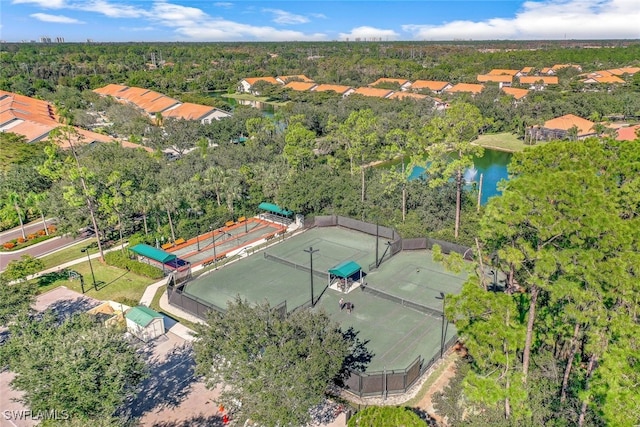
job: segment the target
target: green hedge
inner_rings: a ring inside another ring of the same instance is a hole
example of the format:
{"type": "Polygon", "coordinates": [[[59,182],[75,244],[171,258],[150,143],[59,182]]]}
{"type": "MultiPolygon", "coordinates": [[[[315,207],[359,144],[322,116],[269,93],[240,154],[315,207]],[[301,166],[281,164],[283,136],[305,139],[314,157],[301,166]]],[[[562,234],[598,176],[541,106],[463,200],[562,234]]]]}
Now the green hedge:
{"type": "Polygon", "coordinates": [[[108,265],[126,269],[134,273],[154,279],[159,279],[164,276],[163,272],[160,268],[131,259],[127,255],[120,250],[105,253],[105,260],[108,265]]]}

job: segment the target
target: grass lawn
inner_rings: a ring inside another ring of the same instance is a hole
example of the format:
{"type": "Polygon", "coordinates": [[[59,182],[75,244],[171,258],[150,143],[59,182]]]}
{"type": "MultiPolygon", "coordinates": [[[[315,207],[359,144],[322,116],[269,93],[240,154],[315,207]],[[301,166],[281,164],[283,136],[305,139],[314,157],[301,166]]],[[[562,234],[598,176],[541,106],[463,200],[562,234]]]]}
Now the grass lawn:
{"type": "MultiPolygon", "coordinates": [[[[84,277],[85,295],[101,300],[111,300],[126,303],[138,303],[147,286],[158,280],[137,275],[119,268],[105,265],[96,260],[91,260],[98,290],[94,290],[91,270],[88,262],[74,265],[68,269],[77,272],[84,277]]],[[[36,280],[39,285],[38,292],[42,293],[59,286],[64,286],[78,292],[82,292],[80,279],[69,279],[68,274],[62,271],[57,273],[51,273],[43,276],[36,280]]]]}
{"type": "Polygon", "coordinates": [[[525,147],[529,147],[529,145],[525,145],[524,142],[515,135],[511,133],[500,133],[498,134],[489,134],[481,135],[474,143],[485,148],[511,152],[518,152],[523,151],[525,147]]]}
{"type": "MultiPolygon", "coordinates": [[[[86,258],[86,254],[81,252],[80,250],[95,243],[96,242],[95,238],[92,238],[67,247],[59,251],[40,258],[45,263],[45,270],[82,257],[86,258]]],[[[98,249],[94,249],[90,250],[93,255],[98,249]]]]}

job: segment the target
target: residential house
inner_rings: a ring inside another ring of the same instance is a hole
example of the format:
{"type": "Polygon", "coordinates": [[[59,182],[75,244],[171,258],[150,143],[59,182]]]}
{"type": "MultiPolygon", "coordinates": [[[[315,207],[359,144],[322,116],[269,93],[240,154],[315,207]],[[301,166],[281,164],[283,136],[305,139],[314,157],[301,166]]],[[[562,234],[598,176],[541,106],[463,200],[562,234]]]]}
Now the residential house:
{"type": "Polygon", "coordinates": [[[400,88],[401,90],[405,91],[411,86],[411,82],[409,80],[396,78],[379,78],[379,79],[372,83],[367,86],[375,87],[381,84],[397,84],[400,88]]]}
{"type": "Polygon", "coordinates": [[[602,76],[598,75],[592,75],[581,81],[586,84],[622,84],[626,82],[619,77],[615,75],[602,76]]]}
{"type": "Polygon", "coordinates": [[[387,98],[395,92],[393,90],[368,87],[360,87],[355,89],[355,91],[351,94],[355,95],[356,94],[371,97],[387,98]]]}
{"type": "Polygon", "coordinates": [[[314,82],[292,81],[288,83],[283,87],[297,91],[309,91],[318,85],[314,82]]]}
{"type": "Polygon", "coordinates": [[[193,120],[197,120],[204,124],[211,123],[211,121],[231,116],[228,112],[209,106],[190,103],[183,103],[175,99],[154,91],[142,88],[110,84],[102,88],[96,89],[93,91],[103,96],[111,96],[120,102],[133,105],[146,113],[149,118],[155,120],[158,115],[165,117],[172,117],[178,119],[193,120]]]}
{"type": "Polygon", "coordinates": [[[486,74],[491,75],[503,75],[516,76],[519,71],[520,70],[504,69],[493,69],[488,73],[486,74]]]}
{"type": "Polygon", "coordinates": [[[259,82],[266,82],[271,84],[278,85],[283,84],[274,77],[254,77],[252,78],[246,78],[240,81],[238,88],[238,92],[252,93],[258,95],[253,88],[254,85],[259,82]]]}
{"type": "Polygon", "coordinates": [[[640,125],[633,125],[635,126],[630,126],[619,128],[616,135],[616,140],[623,141],[632,141],[640,139],[640,125]]]}
{"type": "Polygon", "coordinates": [[[449,82],[441,81],[417,80],[410,85],[410,89],[414,91],[428,90],[436,94],[440,94],[444,91],[452,87],[452,86],[449,82]]]}
{"type": "Polygon", "coordinates": [[[502,90],[505,94],[512,96],[516,100],[514,101],[519,101],[523,99],[529,92],[529,90],[525,89],[516,88],[510,87],[503,87],[502,90]]]}
{"type": "Polygon", "coordinates": [[[575,69],[578,71],[582,71],[582,67],[580,65],[574,64],[556,64],[552,66],[551,69],[554,73],[561,69],[567,68],[571,68],[570,67],[575,69]]]}
{"type": "Polygon", "coordinates": [[[583,139],[590,136],[595,136],[596,132],[593,128],[594,122],[588,120],[571,114],[567,114],[547,121],[541,126],[534,126],[527,131],[529,137],[538,140],[546,140],[565,139],[572,138],[571,134],[575,128],[576,134],[572,136],[578,139],[583,139]]]}
{"type": "Polygon", "coordinates": [[[614,75],[619,76],[621,76],[625,74],[632,75],[636,74],[636,73],[640,72],[640,67],[624,67],[620,68],[607,70],[607,71],[614,75]]]}
{"type": "Polygon", "coordinates": [[[522,76],[518,78],[521,85],[529,85],[529,89],[534,90],[542,90],[548,85],[558,85],[558,76],[522,76]]]}
{"type": "Polygon", "coordinates": [[[232,114],[214,107],[190,103],[182,103],[178,105],[161,112],[163,118],[171,118],[189,120],[198,120],[202,124],[208,124],[212,122],[212,120],[219,120],[223,118],[230,117],[232,114]]]}
{"type": "Polygon", "coordinates": [[[514,75],[517,77],[524,76],[531,74],[532,73],[533,73],[534,68],[532,67],[524,67],[514,75]]]}
{"type": "MultiPolygon", "coordinates": [[[[0,90],[0,132],[8,132],[22,135],[28,143],[49,140],[51,131],[62,126],[53,106],[48,102],[9,92],[0,90]]],[[[68,148],[73,144],[89,144],[97,142],[110,142],[114,139],[107,135],[100,134],[76,127],[74,127],[74,133],[68,140],[55,140],[61,148],[68,148]]]]}
{"type": "Polygon", "coordinates": [[[278,76],[275,78],[280,84],[285,85],[288,83],[293,82],[298,82],[313,83],[314,81],[306,76],[304,75],[293,75],[289,76],[278,76]]]}
{"type": "Polygon", "coordinates": [[[470,93],[474,95],[481,93],[484,88],[484,86],[480,84],[459,83],[445,90],[445,92],[450,93],[470,93]]]}
{"type": "Polygon", "coordinates": [[[508,74],[486,74],[477,76],[477,81],[481,83],[492,82],[498,83],[500,88],[504,87],[508,87],[512,85],[513,76],[508,74]]]}
{"type": "Polygon", "coordinates": [[[345,97],[349,95],[355,91],[352,87],[343,85],[323,84],[319,84],[319,85],[311,89],[312,91],[319,92],[332,91],[337,93],[345,97]]]}

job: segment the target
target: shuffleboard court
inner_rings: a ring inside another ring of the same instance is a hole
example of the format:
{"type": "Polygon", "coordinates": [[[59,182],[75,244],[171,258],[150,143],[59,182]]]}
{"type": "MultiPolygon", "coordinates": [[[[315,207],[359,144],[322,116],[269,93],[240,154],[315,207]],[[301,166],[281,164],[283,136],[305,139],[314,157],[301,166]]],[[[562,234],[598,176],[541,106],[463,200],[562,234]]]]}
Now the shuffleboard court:
{"type": "MultiPolygon", "coordinates": [[[[226,308],[228,302],[238,297],[253,303],[269,302],[272,307],[286,301],[288,311],[307,303],[311,300],[311,276],[309,272],[264,257],[266,253],[305,267],[309,267],[309,254],[303,250],[311,248],[319,250],[313,254],[314,270],[323,272],[346,260],[356,261],[363,269],[366,275],[364,279],[370,287],[379,287],[387,292],[433,308],[431,312],[422,312],[358,288],[346,294],[328,287],[328,277],[319,273],[313,276],[313,293],[317,302],[313,310],[324,310],[345,330],[352,328],[373,356],[365,371],[403,370],[419,356],[426,361],[439,354],[443,325],[446,326],[446,340],[456,333],[454,326],[443,322],[441,314],[442,302],[434,298],[442,292],[455,293],[460,289],[465,277],[451,274],[432,261],[431,252],[425,250],[401,252],[380,265],[379,269],[369,272],[369,265],[376,261],[376,237],[356,231],[339,227],[316,227],[294,236],[222,268],[209,272],[187,284],[183,292],[221,308],[226,308]],[[351,313],[339,308],[340,298],[353,304],[354,308],[351,313]]],[[[379,257],[387,246],[385,239],[378,239],[379,257]]]]}
{"type": "Polygon", "coordinates": [[[266,238],[272,238],[274,234],[284,232],[285,227],[279,224],[274,223],[256,218],[248,218],[247,220],[230,226],[226,226],[200,235],[196,238],[189,239],[186,243],[168,250],[168,251],[187,261],[194,265],[214,260],[212,259],[222,257],[236,249],[244,247],[254,242],[260,241],[266,238]]]}

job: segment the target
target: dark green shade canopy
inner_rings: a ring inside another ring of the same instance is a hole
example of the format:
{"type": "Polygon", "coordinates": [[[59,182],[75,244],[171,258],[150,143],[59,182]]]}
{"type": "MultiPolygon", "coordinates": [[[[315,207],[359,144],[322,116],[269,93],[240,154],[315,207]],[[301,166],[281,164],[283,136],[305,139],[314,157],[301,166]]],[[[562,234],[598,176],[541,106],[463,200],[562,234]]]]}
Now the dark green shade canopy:
{"type": "Polygon", "coordinates": [[[293,212],[282,208],[274,204],[266,202],[263,202],[259,204],[258,208],[289,217],[293,214],[293,212]]]}
{"type": "Polygon", "coordinates": [[[361,266],[353,261],[346,261],[341,263],[330,269],[329,268],[329,272],[335,276],[343,278],[347,278],[351,276],[355,273],[361,270],[361,266]]]}
{"type": "Polygon", "coordinates": [[[146,244],[140,243],[128,249],[137,254],[164,264],[171,261],[176,259],[178,257],[176,255],[169,253],[165,251],[146,244]]]}

